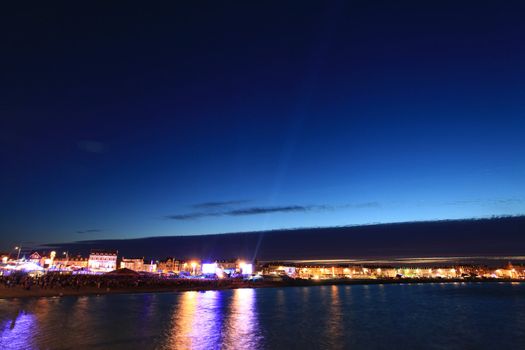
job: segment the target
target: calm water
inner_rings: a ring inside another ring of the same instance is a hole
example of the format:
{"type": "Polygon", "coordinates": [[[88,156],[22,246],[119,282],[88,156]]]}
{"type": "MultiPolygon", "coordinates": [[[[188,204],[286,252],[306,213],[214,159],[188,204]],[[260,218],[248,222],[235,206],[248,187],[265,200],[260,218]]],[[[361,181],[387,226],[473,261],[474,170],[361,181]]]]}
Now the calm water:
{"type": "Polygon", "coordinates": [[[466,349],[525,349],[525,284],[459,284],[340,286],[330,286],[272,289],[244,289],[220,291],[51,298],[20,300],[0,300],[0,349],[285,349],[405,349],[409,348],[466,349]]]}

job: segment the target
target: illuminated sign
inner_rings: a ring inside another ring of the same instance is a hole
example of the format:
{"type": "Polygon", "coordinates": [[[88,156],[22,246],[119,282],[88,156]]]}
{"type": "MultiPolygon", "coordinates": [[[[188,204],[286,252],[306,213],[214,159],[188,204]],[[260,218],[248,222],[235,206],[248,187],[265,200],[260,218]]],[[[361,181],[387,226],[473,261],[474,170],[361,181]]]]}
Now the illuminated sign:
{"type": "Polygon", "coordinates": [[[241,274],[244,275],[251,275],[253,272],[253,266],[252,264],[242,263],[240,265],[241,274]]]}
{"type": "Polygon", "coordinates": [[[215,274],[217,269],[217,264],[215,263],[206,263],[202,264],[202,273],[205,274],[215,274]]]}

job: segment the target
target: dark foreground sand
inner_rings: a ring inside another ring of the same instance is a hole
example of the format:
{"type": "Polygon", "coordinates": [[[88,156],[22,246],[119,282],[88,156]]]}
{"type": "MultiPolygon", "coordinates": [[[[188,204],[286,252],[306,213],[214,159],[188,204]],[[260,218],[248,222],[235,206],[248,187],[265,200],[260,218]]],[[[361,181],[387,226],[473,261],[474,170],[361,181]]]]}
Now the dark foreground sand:
{"type": "Polygon", "coordinates": [[[77,296],[133,293],[151,293],[192,291],[221,290],[241,288],[272,288],[302,286],[337,285],[389,284],[410,284],[433,283],[506,283],[510,282],[517,283],[525,283],[525,280],[499,279],[363,279],[345,280],[336,279],[332,280],[295,280],[273,281],[259,281],[255,282],[245,281],[227,281],[223,280],[204,285],[196,285],[189,283],[187,285],[167,286],[152,286],[117,288],[107,288],[85,287],[79,289],[67,288],[55,288],[43,289],[39,287],[33,287],[28,290],[20,286],[12,287],[0,287],[0,299],[15,298],[41,297],[77,296]]]}

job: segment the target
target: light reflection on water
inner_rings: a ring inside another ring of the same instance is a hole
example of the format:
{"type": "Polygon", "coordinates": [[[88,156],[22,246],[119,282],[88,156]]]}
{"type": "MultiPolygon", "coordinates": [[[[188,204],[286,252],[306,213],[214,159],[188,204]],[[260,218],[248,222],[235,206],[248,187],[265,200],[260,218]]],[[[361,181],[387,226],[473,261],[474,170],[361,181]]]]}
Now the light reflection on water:
{"type": "Polygon", "coordinates": [[[10,321],[3,322],[1,331],[1,340],[0,344],[2,349],[36,349],[33,343],[32,336],[32,330],[38,331],[36,327],[38,326],[37,320],[35,315],[23,312],[20,312],[18,315],[14,316],[12,320],[10,321]]]}
{"type": "Polygon", "coordinates": [[[421,284],[414,285],[327,286],[269,289],[243,289],[219,291],[78,297],[0,300],[0,349],[226,349],[283,349],[298,348],[363,349],[386,348],[392,349],[429,348],[525,348],[525,284],[421,284]],[[495,323],[505,327],[494,327],[495,323]]]}
{"type": "Polygon", "coordinates": [[[224,338],[223,345],[225,349],[234,349],[238,348],[247,349],[256,349],[259,345],[260,334],[257,319],[257,312],[255,304],[255,289],[236,289],[234,293],[230,306],[230,310],[225,322],[225,329],[223,329],[224,338]]]}
{"type": "Polygon", "coordinates": [[[220,306],[220,293],[216,291],[210,291],[205,293],[191,292],[183,293],[180,298],[177,308],[173,310],[172,315],[171,326],[166,334],[168,342],[162,347],[168,349],[201,349],[212,348],[217,342],[220,335],[220,313],[218,309],[220,306]]]}
{"type": "Polygon", "coordinates": [[[255,291],[251,289],[236,289],[230,297],[221,291],[191,292],[183,293],[175,310],[172,315],[171,326],[166,334],[167,342],[160,347],[164,349],[213,349],[217,348],[232,349],[256,349],[259,345],[258,341],[259,337],[255,306],[255,291]],[[226,304],[227,308],[223,309],[226,304]]]}

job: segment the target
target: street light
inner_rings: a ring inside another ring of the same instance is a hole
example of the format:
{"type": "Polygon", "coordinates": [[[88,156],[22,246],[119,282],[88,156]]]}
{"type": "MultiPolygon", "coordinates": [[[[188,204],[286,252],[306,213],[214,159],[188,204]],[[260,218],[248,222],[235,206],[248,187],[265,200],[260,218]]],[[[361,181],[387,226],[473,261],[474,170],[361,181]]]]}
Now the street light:
{"type": "Polygon", "coordinates": [[[197,265],[196,262],[192,262],[191,264],[193,271],[193,275],[195,275],[195,270],[197,265]]]}
{"type": "Polygon", "coordinates": [[[66,260],[65,265],[64,263],[66,270],[67,268],[67,267],[69,259],[69,255],[67,251],[64,251],[63,254],[64,255],[66,256],[66,260]]]}
{"type": "Polygon", "coordinates": [[[15,250],[18,250],[17,257],[17,264],[18,264],[20,256],[21,248],[22,248],[20,244],[19,246],[17,246],[16,245],[15,250]]]}

